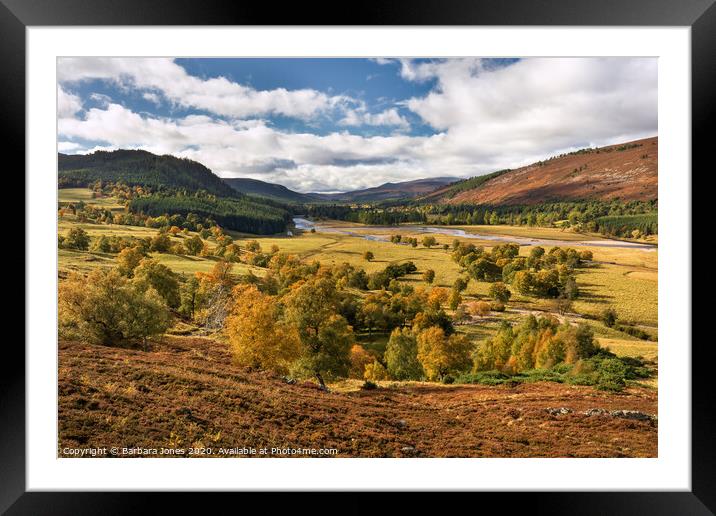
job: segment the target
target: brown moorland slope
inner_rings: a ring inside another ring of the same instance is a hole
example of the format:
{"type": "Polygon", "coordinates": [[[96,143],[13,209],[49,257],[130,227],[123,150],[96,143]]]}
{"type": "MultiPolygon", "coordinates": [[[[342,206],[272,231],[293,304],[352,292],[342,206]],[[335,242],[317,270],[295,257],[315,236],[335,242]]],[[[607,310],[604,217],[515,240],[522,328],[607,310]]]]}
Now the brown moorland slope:
{"type": "Polygon", "coordinates": [[[634,410],[656,415],[658,394],[653,389],[631,388],[621,394],[603,393],[592,388],[545,383],[508,386],[405,384],[369,391],[325,393],[308,383],[289,384],[273,374],[251,372],[233,365],[224,345],[206,338],[166,337],[152,344],[148,352],[61,341],[59,348],[59,456],[69,456],[65,448],[111,447],[186,448],[193,446],[211,447],[215,457],[220,447],[335,448],[342,457],[649,457],[657,456],[657,420],[636,420],[608,415],[584,415],[587,409],[634,410]],[[564,414],[546,409],[569,408],[564,414]]]}
{"type": "Polygon", "coordinates": [[[425,199],[453,204],[526,205],[553,201],[594,199],[605,200],[621,199],[646,201],[656,199],[658,195],[658,136],[605,147],[591,151],[568,154],[507,172],[487,181],[476,188],[450,195],[449,187],[437,190],[425,199]]]}

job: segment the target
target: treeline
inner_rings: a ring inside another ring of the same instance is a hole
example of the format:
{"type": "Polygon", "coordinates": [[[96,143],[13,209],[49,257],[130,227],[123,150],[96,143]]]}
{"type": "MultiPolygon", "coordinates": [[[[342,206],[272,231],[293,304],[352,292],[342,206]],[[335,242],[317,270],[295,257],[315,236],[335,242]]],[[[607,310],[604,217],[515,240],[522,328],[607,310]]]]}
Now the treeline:
{"type": "Polygon", "coordinates": [[[592,200],[577,202],[556,202],[525,206],[510,206],[423,204],[414,203],[403,205],[388,203],[371,207],[354,207],[334,205],[312,206],[302,207],[309,216],[317,218],[328,218],[372,225],[395,225],[405,223],[417,223],[439,225],[497,225],[504,224],[526,226],[571,228],[578,231],[599,232],[608,236],[631,237],[636,229],[641,237],[658,233],[658,200],[624,202],[617,200],[610,201],[592,200]]]}
{"type": "Polygon", "coordinates": [[[461,192],[477,188],[478,187],[490,180],[498,177],[506,173],[511,171],[511,168],[502,170],[480,176],[473,177],[450,184],[444,191],[443,197],[450,198],[454,197],[461,192]]]}
{"type": "Polygon", "coordinates": [[[644,235],[658,234],[658,214],[655,212],[650,213],[631,215],[612,215],[598,218],[593,222],[596,231],[606,235],[627,236],[638,237],[644,235]]]}
{"type": "Polygon", "coordinates": [[[179,215],[186,217],[192,214],[200,218],[211,219],[221,226],[232,230],[256,234],[273,234],[285,231],[291,219],[291,213],[285,209],[262,202],[253,201],[248,198],[235,199],[221,198],[206,198],[175,195],[163,195],[156,194],[148,196],[133,198],[129,204],[130,212],[153,216],[170,215],[179,215]]]}

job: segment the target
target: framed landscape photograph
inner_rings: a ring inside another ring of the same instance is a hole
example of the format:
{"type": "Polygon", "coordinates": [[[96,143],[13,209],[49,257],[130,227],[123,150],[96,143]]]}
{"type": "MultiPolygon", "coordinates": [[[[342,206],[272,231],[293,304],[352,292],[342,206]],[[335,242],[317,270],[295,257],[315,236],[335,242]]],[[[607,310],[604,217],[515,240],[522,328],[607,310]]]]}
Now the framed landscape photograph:
{"type": "Polygon", "coordinates": [[[710,514],[714,507],[710,401],[704,352],[692,344],[691,243],[692,172],[708,147],[702,132],[713,111],[715,9],[711,2],[690,2],[673,14],[666,3],[629,2],[616,12],[554,2],[538,13],[527,2],[514,2],[511,12],[459,2],[394,11],[369,8],[346,26],[301,26],[270,13],[178,6],[165,20],[166,6],[126,1],[127,11],[60,3],[2,1],[7,118],[16,150],[25,142],[26,242],[26,347],[6,381],[2,509],[11,514],[94,514],[109,499],[118,514],[132,509],[109,491],[529,491],[557,513],[602,513],[710,514]]]}

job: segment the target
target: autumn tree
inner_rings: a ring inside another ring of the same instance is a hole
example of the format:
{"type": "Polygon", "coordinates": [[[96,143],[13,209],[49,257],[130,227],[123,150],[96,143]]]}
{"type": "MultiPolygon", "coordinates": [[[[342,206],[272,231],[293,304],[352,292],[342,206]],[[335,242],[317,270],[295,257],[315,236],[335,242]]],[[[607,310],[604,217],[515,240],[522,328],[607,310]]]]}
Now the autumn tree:
{"type": "Polygon", "coordinates": [[[450,373],[459,373],[469,368],[471,364],[470,355],[472,346],[468,339],[463,335],[454,334],[447,338],[442,328],[432,327],[419,333],[417,337],[417,357],[423,368],[428,379],[432,381],[440,380],[450,373]]]}
{"type": "Polygon", "coordinates": [[[122,275],[129,278],[133,277],[134,271],[139,264],[145,257],[145,253],[138,247],[124,248],[117,256],[116,261],[117,265],[116,266],[118,272],[122,275]]]}
{"type": "Polygon", "coordinates": [[[262,252],[261,251],[261,247],[258,241],[254,240],[253,240],[246,242],[245,246],[247,251],[254,253],[262,252]]]}
{"type": "Polygon", "coordinates": [[[483,317],[491,312],[491,307],[490,303],[483,301],[476,301],[467,304],[467,310],[471,315],[479,317],[483,317]]]}
{"type": "Polygon", "coordinates": [[[456,310],[462,302],[462,297],[459,291],[455,289],[452,289],[449,296],[448,301],[448,305],[452,310],[456,310]]]}
{"type": "Polygon", "coordinates": [[[366,251],[363,256],[363,257],[365,260],[370,262],[371,261],[374,259],[374,253],[370,251],[366,251]]]}
{"type": "Polygon", "coordinates": [[[164,233],[160,233],[151,239],[151,243],[150,250],[156,252],[163,253],[167,253],[171,249],[172,243],[170,238],[168,234],[164,233]]]}
{"type": "Polygon", "coordinates": [[[431,269],[427,269],[423,274],[422,279],[429,284],[432,284],[435,278],[435,271],[431,269]]]}
{"type": "Polygon", "coordinates": [[[189,238],[184,242],[184,246],[186,249],[187,254],[194,256],[200,254],[204,245],[202,239],[199,235],[194,235],[189,238]]]}
{"type": "Polygon", "coordinates": [[[322,388],[326,389],[324,378],[346,377],[350,368],[350,349],[354,339],[353,331],[343,316],[339,315],[340,297],[333,280],[325,276],[294,284],[284,299],[286,321],[296,329],[301,343],[301,356],[297,362],[295,370],[300,373],[309,374],[317,379],[322,388]]]}
{"type": "Polygon", "coordinates": [[[225,330],[236,363],[246,367],[271,370],[280,373],[286,373],[299,355],[300,347],[297,331],[279,320],[280,311],[276,298],[262,293],[253,285],[238,285],[233,290],[233,309],[226,319],[225,330]]]}
{"type": "Polygon", "coordinates": [[[180,288],[180,301],[179,312],[180,314],[193,320],[197,306],[197,299],[199,288],[199,281],[196,276],[192,276],[184,282],[180,288]]]}
{"type": "Polygon", "coordinates": [[[94,270],[86,277],[75,274],[60,283],[58,291],[58,316],[59,332],[61,336],[79,339],[94,343],[112,346],[142,342],[146,350],[146,338],[161,334],[171,325],[171,317],[163,298],[152,288],[140,289],[116,270],[94,270]]]}
{"type": "Polygon", "coordinates": [[[430,248],[438,243],[437,242],[435,238],[435,237],[428,235],[430,236],[427,236],[423,237],[422,242],[421,242],[424,247],[430,248]]]}
{"type": "Polygon", "coordinates": [[[467,278],[459,277],[455,279],[455,280],[452,288],[457,291],[460,292],[464,291],[467,287],[469,281],[469,277],[467,278]]]}
{"type": "Polygon", "coordinates": [[[180,303],[179,287],[178,276],[171,269],[155,260],[148,258],[144,258],[134,270],[133,275],[133,281],[136,286],[145,292],[150,287],[155,289],[159,295],[163,298],[169,307],[173,308],[177,308],[180,303]]]}
{"type": "Polygon", "coordinates": [[[65,237],[62,244],[65,248],[85,251],[89,249],[90,239],[89,234],[84,229],[77,227],[72,227],[65,237]]]}
{"type": "Polygon", "coordinates": [[[617,311],[612,307],[604,309],[601,315],[601,319],[605,326],[611,328],[615,326],[617,322],[618,318],[617,311]]]}
{"type": "Polygon", "coordinates": [[[199,287],[197,294],[196,310],[195,314],[202,324],[209,328],[217,329],[221,327],[231,308],[232,299],[231,294],[235,281],[231,273],[233,264],[225,261],[220,261],[215,264],[210,272],[206,273],[198,272],[197,276],[199,287]]]}
{"type": "Polygon", "coordinates": [[[430,292],[428,296],[427,301],[428,306],[432,309],[438,310],[442,304],[444,304],[448,299],[449,293],[447,289],[440,287],[433,287],[430,292]]]}
{"type": "Polygon", "coordinates": [[[366,367],[374,361],[375,357],[366,351],[364,347],[358,344],[356,344],[351,347],[350,357],[351,365],[349,373],[349,378],[363,379],[366,367]]]}
{"type": "Polygon", "coordinates": [[[366,365],[365,370],[363,377],[365,380],[372,381],[381,381],[389,379],[388,373],[384,366],[376,359],[374,359],[373,362],[366,365]]]}
{"type": "Polygon", "coordinates": [[[387,366],[387,370],[391,378],[398,380],[419,380],[423,374],[423,369],[417,357],[417,342],[413,333],[408,329],[403,329],[395,328],[391,334],[384,354],[384,358],[387,366]]]}
{"type": "Polygon", "coordinates": [[[493,299],[502,303],[508,302],[511,296],[511,293],[507,287],[503,282],[496,282],[491,284],[487,294],[493,299]]]}

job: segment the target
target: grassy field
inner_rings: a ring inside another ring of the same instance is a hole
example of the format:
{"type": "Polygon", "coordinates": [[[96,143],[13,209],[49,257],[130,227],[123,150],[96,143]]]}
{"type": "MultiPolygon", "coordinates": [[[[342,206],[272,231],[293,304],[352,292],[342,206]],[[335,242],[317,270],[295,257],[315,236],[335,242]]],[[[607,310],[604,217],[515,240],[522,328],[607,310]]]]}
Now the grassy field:
{"type": "Polygon", "coordinates": [[[606,338],[598,338],[597,340],[602,347],[606,347],[612,352],[620,356],[635,357],[641,357],[650,361],[657,361],[658,357],[658,343],[649,341],[606,338]]]}
{"type": "Polygon", "coordinates": [[[97,198],[93,198],[91,190],[84,188],[65,188],[58,191],[58,201],[63,204],[70,203],[76,203],[81,201],[86,204],[100,206],[107,209],[114,210],[123,210],[125,206],[115,198],[107,197],[97,198]]]}
{"type": "MultiPolygon", "coordinates": [[[[622,319],[644,326],[654,334],[658,323],[658,251],[627,248],[579,247],[591,250],[595,256],[593,265],[578,270],[578,284],[582,293],[573,306],[576,312],[596,318],[606,307],[614,307],[622,319]]],[[[407,276],[403,280],[416,286],[423,285],[421,274],[427,269],[433,269],[436,274],[433,285],[448,287],[462,274],[458,265],[452,261],[449,250],[401,245],[337,233],[305,232],[295,236],[255,237],[230,232],[240,246],[251,240],[257,240],[266,253],[274,244],[283,252],[294,254],[307,261],[316,260],[326,264],[339,264],[345,262],[364,268],[368,273],[381,270],[389,264],[411,260],[418,266],[418,273],[407,276]],[[376,256],[370,263],[362,257],[368,249],[376,256]]],[[[594,236],[586,236],[550,228],[534,228],[503,226],[473,226],[466,229],[476,233],[564,240],[594,240],[594,236]]],[[[79,223],[67,217],[58,222],[59,234],[64,234],[72,227],[82,227],[94,239],[102,235],[144,238],[158,235],[158,229],[128,226],[79,223]]],[[[60,272],[77,271],[86,272],[97,267],[111,267],[114,262],[114,254],[58,250],[60,272]]],[[[154,257],[177,272],[184,274],[209,271],[217,259],[154,253],[154,257]]],[[[615,341],[610,346],[619,352],[629,353],[639,345],[656,348],[656,343],[640,341],[595,322],[598,337],[615,341]]],[[[479,340],[496,331],[502,318],[518,320],[521,316],[514,313],[503,313],[467,326],[460,326],[460,330],[479,340]]],[[[514,294],[509,305],[517,309],[549,310],[549,302],[514,294]]],[[[86,189],[62,189],[60,199],[76,201],[82,199],[91,204],[97,203],[86,189]]],[[[486,297],[490,283],[470,281],[463,297],[467,299],[486,297]]],[[[395,228],[374,228],[366,226],[356,231],[368,234],[384,235],[396,233],[421,239],[423,234],[412,234],[395,228]]],[[[258,275],[263,275],[266,270],[241,263],[234,265],[234,272],[241,273],[251,270],[258,275]]],[[[434,234],[439,244],[451,244],[456,237],[434,234]]],[[[484,245],[488,251],[495,242],[458,238],[459,240],[484,245]]],[[[528,255],[531,248],[523,245],[519,254],[528,255]]],[[[107,198],[98,200],[110,204],[117,201],[107,198]]],[[[171,238],[178,241],[186,237],[181,235],[171,238]]],[[[337,221],[336,227],[347,226],[337,221]]]]}
{"type": "MultiPolygon", "coordinates": [[[[575,303],[575,310],[596,317],[607,307],[614,306],[622,319],[655,327],[658,323],[657,252],[623,248],[604,248],[592,247],[597,265],[579,270],[578,275],[581,297],[575,303]]],[[[348,263],[365,268],[368,273],[384,269],[387,264],[410,260],[415,262],[420,273],[411,275],[405,279],[416,284],[422,283],[420,272],[432,268],[436,273],[434,285],[449,287],[461,274],[459,266],[452,261],[449,252],[439,248],[412,247],[377,241],[370,241],[355,236],[327,233],[306,233],[293,237],[237,238],[239,245],[256,238],[266,252],[275,244],[284,252],[295,254],[309,261],[316,260],[328,264],[348,263]],[[375,259],[369,263],[362,256],[368,249],[374,253],[375,259]]],[[[104,235],[144,237],[157,235],[157,229],[128,226],[83,224],[61,219],[59,223],[59,233],[66,233],[72,225],[82,227],[94,238],[104,235]]],[[[179,272],[190,273],[211,269],[214,262],[209,258],[163,255],[158,258],[179,272]]],[[[96,253],[83,253],[65,251],[60,253],[60,266],[75,265],[84,270],[103,263],[109,257],[96,253]],[[86,254],[97,255],[97,259],[89,258],[88,262],[86,254]]],[[[471,281],[465,295],[478,297],[487,295],[489,283],[471,281]]],[[[513,302],[531,305],[540,302],[515,294],[513,302]]],[[[529,254],[529,247],[522,247],[521,254],[529,254]]],[[[246,268],[238,266],[234,270],[246,268]]],[[[261,269],[251,268],[257,272],[261,269]]]]}

